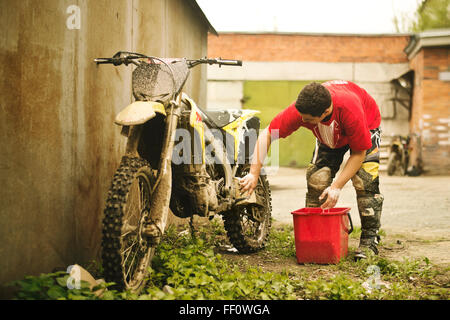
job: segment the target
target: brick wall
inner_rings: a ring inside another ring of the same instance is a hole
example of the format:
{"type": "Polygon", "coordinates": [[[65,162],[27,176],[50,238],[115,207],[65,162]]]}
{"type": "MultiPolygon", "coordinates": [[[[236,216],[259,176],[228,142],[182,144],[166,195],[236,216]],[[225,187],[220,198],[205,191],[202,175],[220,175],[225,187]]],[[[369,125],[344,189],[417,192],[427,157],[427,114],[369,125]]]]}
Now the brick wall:
{"type": "Polygon", "coordinates": [[[425,171],[430,174],[450,174],[450,82],[442,81],[439,80],[439,72],[450,70],[449,56],[450,48],[434,48],[428,47],[422,49],[411,61],[410,66],[415,72],[415,82],[413,100],[413,108],[411,120],[411,132],[420,134],[422,141],[422,157],[425,171]]]}
{"type": "Polygon", "coordinates": [[[408,43],[409,35],[389,36],[319,35],[285,34],[245,34],[225,33],[218,36],[208,35],[208,56],[238,59],[249,61],[304,61],[327,62],[369,62],[400,63],[409,62],[403,50],[408,43]]]}

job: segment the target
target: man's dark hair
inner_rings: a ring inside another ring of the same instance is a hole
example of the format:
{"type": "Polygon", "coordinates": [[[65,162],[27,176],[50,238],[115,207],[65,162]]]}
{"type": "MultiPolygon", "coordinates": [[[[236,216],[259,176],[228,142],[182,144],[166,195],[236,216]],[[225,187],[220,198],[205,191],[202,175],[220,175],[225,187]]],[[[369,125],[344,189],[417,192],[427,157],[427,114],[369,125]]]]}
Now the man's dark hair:
{"type": "Polygon", "coordinates": [[[296,109],[301,113],[308,114],[315,117],[320,117],[324,112],[331,104],[331,96],[328,90],[323,86],[319,83],[313,82],[304,87],[299,94],[299,95],[295,104],[296,109]]]}

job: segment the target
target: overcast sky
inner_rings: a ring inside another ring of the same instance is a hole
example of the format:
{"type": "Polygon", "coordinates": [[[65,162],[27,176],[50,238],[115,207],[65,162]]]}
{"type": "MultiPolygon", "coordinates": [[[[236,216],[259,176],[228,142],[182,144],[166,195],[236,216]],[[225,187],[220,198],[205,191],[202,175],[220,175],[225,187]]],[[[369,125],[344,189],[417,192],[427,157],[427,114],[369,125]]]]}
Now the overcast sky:
{"type": "Polygon", "coordinates": [[[404,19],[412,19],[415,11],[420,0],[197,0],[210,22],[217,31],[274,32],[339,33],[365,33],[374,34],[395,32],[395,26],[393,22],[394,16],[404,19]]]}

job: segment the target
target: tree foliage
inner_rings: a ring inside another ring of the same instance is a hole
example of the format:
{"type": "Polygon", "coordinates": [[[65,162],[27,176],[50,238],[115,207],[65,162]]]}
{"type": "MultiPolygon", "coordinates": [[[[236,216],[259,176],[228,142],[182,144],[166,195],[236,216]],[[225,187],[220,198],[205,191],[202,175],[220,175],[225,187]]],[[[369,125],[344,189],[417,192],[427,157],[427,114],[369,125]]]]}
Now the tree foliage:
{"type": "Polygon", "coordinates": [[[423,0],[421,4],[420,4],[416,13],[416,20],[412,22],[410,30],[414,32],[419,32],[432,29],[446,28],[450,28],[450,0],[423,0]]]}

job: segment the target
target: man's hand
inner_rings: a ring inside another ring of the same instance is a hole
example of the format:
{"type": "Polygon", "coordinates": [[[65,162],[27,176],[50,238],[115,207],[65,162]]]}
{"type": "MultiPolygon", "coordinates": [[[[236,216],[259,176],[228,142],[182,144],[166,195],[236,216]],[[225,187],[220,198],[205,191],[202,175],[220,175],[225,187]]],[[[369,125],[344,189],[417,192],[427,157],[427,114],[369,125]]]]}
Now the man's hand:
{"type": "Polygon", "coordinates": [[[340,192],[344,186],[357,172],[361,166],[364,160],[366,151],[364,150],[355,150],[351,149],[350,157],[347,161],[345,166],[340,174],[330,187],[326,188],[322,194],[319,198],[320,201],[326,197],[327,200],[321,206],[322,209],[328,209],[333,208],[336,204],[339,198],[340,192]]]}
{"type": "Polygon", "coordinates": [[[323,192],[319,198],[319,200],[321,200],[327,196],[327,200],[321,206],[322,209],[328,209],[332,208],[336,205],[339,198],[340,192],[341,189],[332,187],[331,186],[327,188],[323,191],[323,192]]]}
{"type": "Polygon", "coordinates": [[[242,193],[247,192],[247,196],[250,196],[253,192],[257,185],[258,181],[258,176],[254,174],[250,173],[249,173],[240,180],[240,184],[241,190],[242,193]]]}
{"type": "Polygon", "coordinates": [[[261,169],[265,158],[269,149],[272,139],[270,131],[266,128],[259,136],[255,146],[253,154],[250,168],[250,172],[240,180],[240,189],[242,193],[247,193],[248,198],[252,194],[257,185],[261,169]]]}

